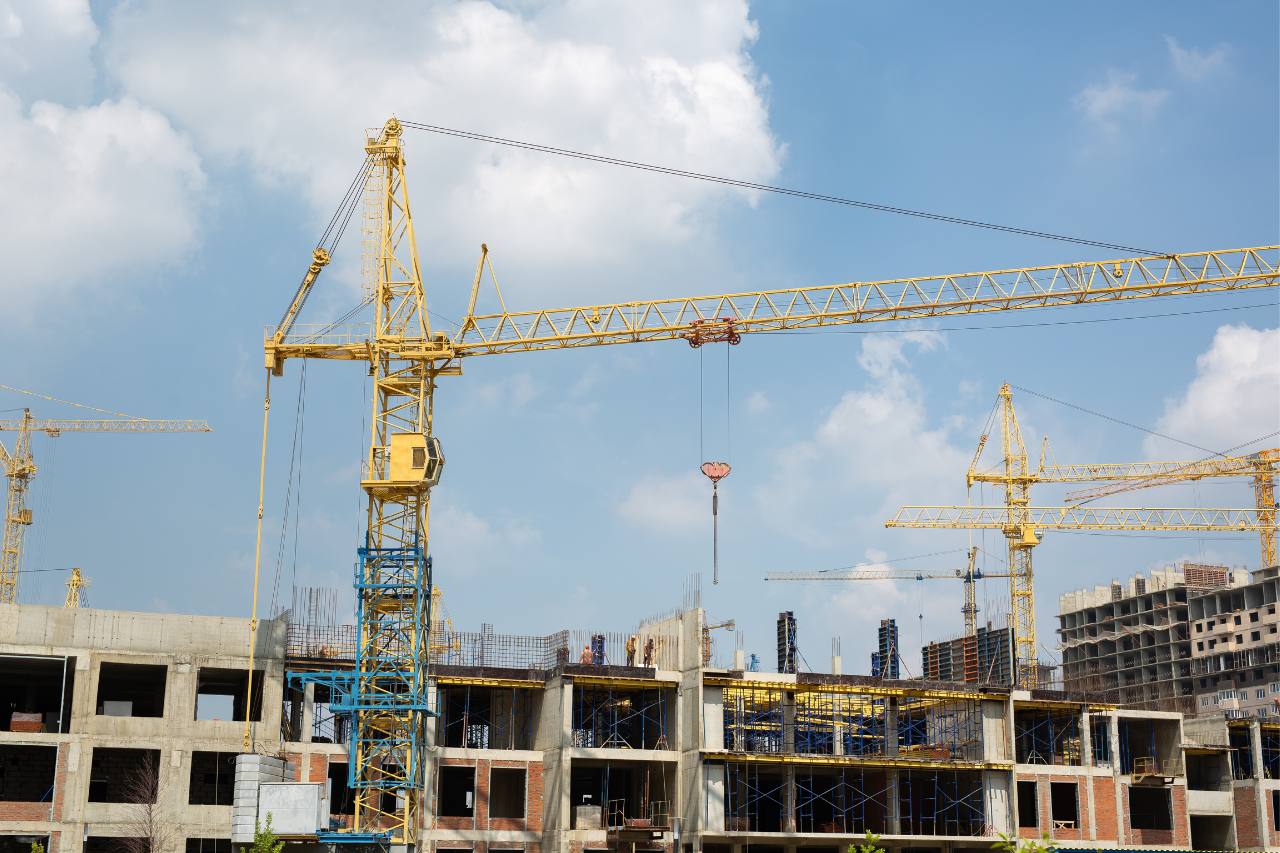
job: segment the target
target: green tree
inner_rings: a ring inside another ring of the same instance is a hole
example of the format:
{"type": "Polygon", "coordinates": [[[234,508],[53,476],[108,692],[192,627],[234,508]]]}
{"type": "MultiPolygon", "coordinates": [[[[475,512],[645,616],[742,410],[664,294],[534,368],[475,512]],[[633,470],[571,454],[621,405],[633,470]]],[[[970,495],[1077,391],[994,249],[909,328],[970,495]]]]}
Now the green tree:
{"type": "Polygon", "coordinates": [[[32,842],[30,848],[30,853],[45,853],[45,847],[41,843],[37,842],[32,842]]]}
{"type": "Polygon", "coordinates": [[[860,844],[849,844],[847,853],[886,853],[885,849],[879,846],[879,836],[872,834],[869,830],[865,834],[864,842],[860,844]]]}
{"type": "Polygon", "coordinates": [[[266,816],[265,825],[259,824],[255,819],[255,830],[253,843],[242,848],[247,853],[282,853],[285,844],[275,834],[272,827],[272,815],[269,811],[266,816]]]}
{"type": "Polygon", "coordinates": [[[1000,833],[1001,840],[992,845],[994,849],[998,849],[1010,853],[1054,853],[1058,848],[1055,842],[1050,839],[1046,832],[1040,840],[1028,839],[1020,839],[1000,833]]]}

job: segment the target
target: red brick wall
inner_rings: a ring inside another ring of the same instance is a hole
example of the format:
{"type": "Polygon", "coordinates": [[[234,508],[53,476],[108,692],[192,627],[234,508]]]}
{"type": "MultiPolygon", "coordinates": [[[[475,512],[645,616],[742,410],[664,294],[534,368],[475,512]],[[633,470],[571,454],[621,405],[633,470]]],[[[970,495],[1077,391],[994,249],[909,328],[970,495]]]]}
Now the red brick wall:
{"type": "Polygon", "coordinates": [[[1234,798],[1234,805],[1237,839],[1237,846],[1242,849],[1253,848],[1258,848],[1262,847],[1261,836],[1257,822],[1256,800],[1255,791],[1251,785],[1233,788],[1234,798]]]}
{"type": "Polygon", "coordinates": [[[1186,789],[1181,786],[1170,786],[1170,793],[1172,830],[1136,829],[1130,825],[1128,803],[1128,785],[1124,785],[1124,818],[1128,836],[1127,843],[1138,846],[1155,845],[1174,845],[1185,846],[1189,845],[1189,825],[1186,806],[1186,789]]]}
{"type": "Polygon", "coordinates": [[[1093,781],[1094,801],[1094,814],[1098,841],[1118,841],[1118,837],[1116,813],[1116,785],[1113,777],[1099,778],[1095,777],[1093,781]]]}
{"type": "Polygon", "coordinates": [[[473,817],[439,816],[439,781],[435,784],[436,826],[443,829],[506,830],[541,832],[543,823],[543,770],[541,762],[530,762],[506,760],[443,758],[439,763],[443,766],[466,766],[475,768],[475,789],[473,817]],[[526,809],[524,818],[489,818],[489,796],[490,770],[495,767],[524,769],[526,773],[526,809]]]}
{"type": "MultiPolygon", "coordinates": [[[[1087,777],[1048,774],[1034,775],[1019,773],[1016,777],[1017,781],[1035,781],[1037,785],[1037,803],[1038,827],[1019,827],[1019,837],[1037,839],[1048,833],[1054,840],[1080,840],[1088,838],[1088,818],[1087,777]],[[1055,782],[1076,784],[1078,820],[1074,829],[1053,829],[1051,789],[1050,784],[1055,782]]],[[[1114,816],[1111,822],[1114,827],[1114,816]]]]}
{"type": "Polygon", "coordinates": [[[307,781],[314,782],[323,782],[327,780],[328,766],[328,756],[322,753],[320,754],[311,754],[309,757],[309,775],[307,781]]]}

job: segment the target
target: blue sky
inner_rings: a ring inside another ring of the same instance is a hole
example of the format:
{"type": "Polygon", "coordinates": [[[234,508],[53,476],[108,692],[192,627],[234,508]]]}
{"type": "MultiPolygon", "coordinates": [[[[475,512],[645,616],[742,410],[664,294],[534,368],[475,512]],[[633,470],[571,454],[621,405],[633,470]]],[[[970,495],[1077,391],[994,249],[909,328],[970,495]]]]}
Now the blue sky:
{"type": "MultiPolygon", "coordinates": [[[[574,2],[392,5],[373,15],[275,6],[0,2],[0,130],[5,357],[0,382],[143,416],[207,418],[212,435],[75,435],[39,440],[27,569],[84,568],[94,606],[246,614],[253,556],[262,384],[261,335],[290,299],[316,238],[361,159],[362,131],[393,113],[408,119],[1160,250],[1194,250],[1277,243],[1280,125],[1275,3],[1237,3],[1231,16],[1204,4],[713,4],[606,5],[574,2]]],[[[1275,291],[936,323],[886,334],[760,335],[733,349],[650,345],[476,359],[440,390],[437,425],[449,462],[433,505],[433,555],[454,623],[531,634],[571,627],[617,630],[679,604],[687,577],[703,573],[703,599],[714,618],[737,618],[745,648],[771,662],[776,611],[796,610],[804,657],[823,668],[832,636],[842,637],[846,671],[864,671],[879,618],[897,616],[906,647],[959,632],[960,585],[766,586],[763,573],[932,554],[901,565],[943,571],[960,565],[968,533],[885,531],[883,522],[898,504],[965,502],[964,471],[1001,382],[1008,382],[1203,446],[1223,450],[1280,428],[1280,350],[1275,291]],[[709,584],[708,488],[696,472],[701,451],[735,466],[721,490],[721,586],[709,584]],[[946,326],[1005,325],[1209,310],[1233,310],[1121,322],[945,332],[946,326]]],[[[444,319],[461,312],[480,241],[487,241],[511,308],[996,268],[1113,256],[1095,249],[740,192],[417,134],[407,137],[411,190],[432,308],[444,319]]],[[[366,439],[367,383],[358,365],[308,366],[299,473],[281,541],[301,365],[274,384],[263,597],[287,604],[291,584],[347,587],[360,529],[357,465],[366,439]]],[[[1189,558],[1257,566],[1255,538],[1057,535],[1036,550],[1038,616],[1046,656],[1059,593],[1189,558]]],[[[1060,462],[1198,457],[1198,452],[1024,393],[1017,400],[1029,445],[1046,433],[1060,462]]],[[[358,301],[357,245],[350,234],[302,319],[321,323],[358,301]]],[[[1235,483],[1123,496],[1125,503],[1248,506],[1249,490],[1235,483]]],[[[60,602],[63,573],[24,574],[24,601],[60,602]]],[[[1007,588],[993,579],[981,591],[989,618],[1007,611],[1007,588]]],[[[38,415],[75,418],[77,411],[35,400],[38,415]]],[[[997,570],[1003,543],[989,533],[981,543],[997,570]]],[[[1065,490],[1045,487],[1035,502],[1055,503],[1065,490]]],[[[30,401],[3,393],[2,409],[30,401]]]]}

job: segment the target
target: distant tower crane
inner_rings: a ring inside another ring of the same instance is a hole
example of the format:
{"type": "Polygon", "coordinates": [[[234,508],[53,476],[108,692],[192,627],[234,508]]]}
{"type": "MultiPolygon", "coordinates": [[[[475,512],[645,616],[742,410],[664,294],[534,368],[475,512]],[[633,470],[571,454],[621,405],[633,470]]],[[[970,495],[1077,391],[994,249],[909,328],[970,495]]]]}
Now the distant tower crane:
{"type": "MultiPolygon", "coordinates": [[[[659,341],[735,344],[745,334],[1124,301],[1151,297],[1218,293],[1276,286],[1280,281],[1280,247],[1275,246],[1072,263],[996,271],[522,311],[475,314],[476,301],[488,254],[483,246],[466,311],[455,331],[432,329],[409,202],[403,132],[414,124],[391,119],[365,136],[364,161],[281,319],[263,338],[268,390],[264,399],[256,579],[259,567],[271,375],[280,376],[290,358],[343,360],[364,363],[373,381],[370,437],[360,484],[367,498],[366,528],[355,579],[360,639],[345,704],[353,718],[348,773],[355,800],[353,827],[329,839],[349,843],[416,844],[422,808],[426,719],[431,715],[427,692],[432,584],[428,534],[429,497],[445,465],[440,442],[432,427],[438,380],[461,375],[464,360],[479,356],[659,341]],[[365,211],[362,260],[374,312],[372,325],[304,327],[296,322],[345,225],[358,205],[365,211]]],[[[255,582],[250,631],[257,629],[255,582]]],[[[251,748],[251,727],[246,721],[245,749],[251,748]]]]}
{"type": "Polygon", "coordinates": [[[71,576],[66,585],[67,590],[64,607],[68,609],[75,609],[79,608],[82,602],[82,590],[88,586],[90,582],[83,578],[80,568],[71,568],[71,576]]]}
{"type": "MultiPolygon", "coordinates": [[[[133,433],[178,432],[211,432],[207,422],[191,420],[158,420],[139,418],[123,418],[80,420],[35,419],[29,409],[24,409],[21,419],[0,420],[0,431],[17,432],[11,452],[0,441],[0,462],[8,479],[2,541],[0,545],[0,605],[17,603],[17,592],[25,531],[33,522],[32,512],[26,505],[26,498],[31,482],[38,470],[32,454],[31,438],[34,433],[42,432],[51,437],[57,437],[64,432],[129,432],[133,433]]],[[[33,392],[5,388],[29,394],[33,392]]]]}
{"type": "Polygon", "coordinates": [[[1030,487],[1037,483],[1110,482],[1141,482],[1163,477],[1163,483],[1213,476],[1249,475],[1262,480],[1270,451],[1263,451],[1263,469],[1256,460],[1215,459],[1198,462],[1165,462],[1046,464],[1043,452],[1038,466],[1031,468],[1015,410],[1010,385],[1004,384],[998,394],[1003,450],[1001,463],[995,470],[980,470],[977,466],[989,435],[982,435],[966,476],[969,485],[980,482],[1004,487],[1005,506],[902,506],[886,527],[946,529],[994,529],[1002,531],[1008,541],[1011,615],[1018,685],[1025,687],[1037,686],[1037,645],[1035,620],[1032,553],[1044,530],[1257,532],[1265,544],[1276,536],[1274,499],[1268,508],[1259,503],[1254,509],[1227,509],[1040,507],[1031,506],[1030,487]]]}
{"type": "Polygon", "coordinates": [[[969,548],[968,564],[965,569],[957,569],[950,573],[917,571],[905,569],[849,569],[830,571],[796,572],[776,572],[765,575],[765,581],[863,581],[886,580],[960,580],[964,586],[964,602],[962,609],[965,636],[977,636],[977,609],[975,581],[988,577],[1000,578],[1009,577],[1007,572],[985,572],[976,566],[977,547],[969,548]]]}

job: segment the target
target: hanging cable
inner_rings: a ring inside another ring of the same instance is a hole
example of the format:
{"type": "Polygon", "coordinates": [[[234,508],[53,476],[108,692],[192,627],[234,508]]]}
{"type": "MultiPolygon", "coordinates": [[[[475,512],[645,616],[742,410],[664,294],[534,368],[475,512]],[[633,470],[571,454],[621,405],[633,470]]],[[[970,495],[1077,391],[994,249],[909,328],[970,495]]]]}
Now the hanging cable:
{"type": "Polygon", "coordinates": [[[628,160],[428,124],[401,120],[402,126],[428,132],[616,166],[718,184],[893,214],[1014,234],[1140,254],[1165,256],[1165,252],[1020,227],[819,193],[788,188],[628,160]]]}

